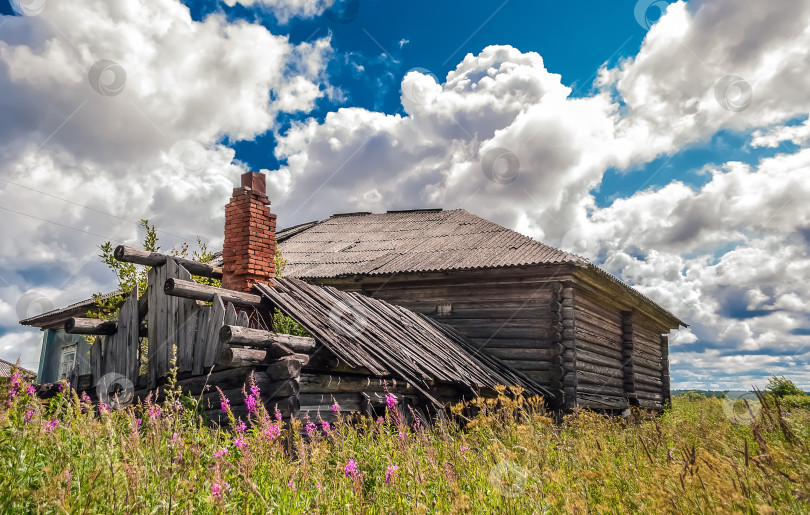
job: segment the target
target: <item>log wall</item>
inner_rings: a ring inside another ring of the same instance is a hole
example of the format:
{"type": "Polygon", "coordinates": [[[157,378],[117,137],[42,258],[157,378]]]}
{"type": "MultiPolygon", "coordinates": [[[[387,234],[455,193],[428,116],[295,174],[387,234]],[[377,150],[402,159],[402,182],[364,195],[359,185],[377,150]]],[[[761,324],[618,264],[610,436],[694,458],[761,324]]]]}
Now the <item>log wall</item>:
{"type": "Polygon", "coordinates": [[[561,346],[563,313],[560,281],[562,277],[549,274],[544,276],[536,271],[512,271],[499,269],[441,275],[435,279],[415,274],[382,278],[366,277],[357,282],[353,278],[320,280],[316,282],[347,291],[355,291],[399,305],[423,314],[454,328],[489,354],[496,357],[547,388],[562,392],[563,350],[561,346]]]}

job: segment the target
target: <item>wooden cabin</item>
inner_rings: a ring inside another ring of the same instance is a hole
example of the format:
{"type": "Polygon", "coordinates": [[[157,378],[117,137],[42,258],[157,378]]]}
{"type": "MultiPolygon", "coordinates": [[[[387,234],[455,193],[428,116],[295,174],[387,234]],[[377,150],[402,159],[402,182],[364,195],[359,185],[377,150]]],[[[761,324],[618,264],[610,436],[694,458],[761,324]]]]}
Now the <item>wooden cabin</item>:
{"type": "MultiPolygon", "coordinates": [[[[202,395],[218,419],[218,395],[205,386],[219,385],[237,408],[244,405],[240,389],[249,373],[255,373],[267,406],[279,405],[286,417],[316,412],[328,418],[333,400],[348,410],[372,414],[383,404],[386,388],[419,412],[475,395],[492,393],[497,384],[521,386],[531,394],[543,395],[552,406],[621,410],[633,405],[658,410],[669,400],[668,332],[685,324],[651,300],[578,255],[563,252],[462,210],[392,211],[384,214],[352,213],[277,231],[275,216],[269,212],[263,174],[246,173],[226,208],[225,249],[212,263],[203,264],[119,246],[117,259],[151,266],[148,291],[143,300],[131,293],[121,310],[118,322],[101,322],[77,316],[71,308],[44,314],[21,322],[64,334],[97,334],[101,345],[91,345],[88,361],[77,361],[70,374],[80,389],[97,390],[101,396],[124,389],[141,398],[163,382],[174,355],[181,385],[193,395],[202,395]],[[296,337],[273,332],[272,310],[278,310],[300,323],[312,337],[296,337]],[[284,279],[276,278],[273,257],[277,244],[287,263],[284,279]],[[222,278],[222,289],[195,283],[191,276],[222,278]],[[148,335],[148,356],[140,356],[139,338],[148,335]]],[[[62,348],[43,347],[43,361],[65,368],[55,357],[62,348]]]]}
{"type": "Polygon", "coordinates": [[[277,242],[287,263],[286,273],[315,283],[386,300],[450,325],[486,353],[521,372],[554,393],[557,404],[569,409],[578,406],[620,410],[632,405],[660,410],[669,398],[668,332],[686,324],[650,299],[581,257],[549,246],[462,210],[422,210],[358,213],[336,215],[324,221],[300,225],[277,233],[277,242]]]}

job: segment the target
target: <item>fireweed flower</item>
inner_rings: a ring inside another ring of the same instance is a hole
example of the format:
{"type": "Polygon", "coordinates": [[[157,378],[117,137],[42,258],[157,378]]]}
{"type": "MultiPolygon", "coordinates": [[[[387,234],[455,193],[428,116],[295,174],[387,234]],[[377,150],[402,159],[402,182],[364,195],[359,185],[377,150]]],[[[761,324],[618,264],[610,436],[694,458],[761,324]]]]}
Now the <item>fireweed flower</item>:
{"type": "Polygon", "coordinates": [[[294,482],[291,480],[289,480],[287,485],[289,489],[295,490],[294,482]]]}
{"type": "MultiPolygon", "coordinates": [[[[26,390],[29,396],[35,396],[36,394],[36,388],[32,385],[28,385],[26,390]]],[[[61,390],[62,389],[58,390],[61,391],[61,390]]]]}
{"type": "Polygon", "coordinates": [[[58,419],[53,419],[55,420],[47,422],[43,422],[42,426],[44,430],[49,431],[51,431],[57,427],[59,423],[58,419]]]}
{"type": "Polygon", "coordinates": [[[213,457],[216,458],[220,458],[228,454],[229,454],[229,450],[225,447],[222,448],[222,449],[213,453],[213,457]]]}
{"type": "Polygon", "coordinates": [[[340,407],[336,400],[331,408],[333,412],[333,413],[337,414],[340,410],[340,407]]]}
{"type": "Polygon", "coordinates": [[[389,410],[393,409],[397,406],[398,402],[396,398],[393,394],[388,393],[387,395],[386,393],[386,404],[389,410]]]}
{"type": "Polygon", "coordinates": [[[221,409],[223,413],[227,412],[230,406],[229,400],[228,399],[223,397],[221,401],[221,409]]]}
{"type": "Polygon", "coordinates": [[[161,417],[161,412],[160,408],[156,405],[151,405],[148,411],[148,414],[150,422],[151,422],[155,420],[159,420],[161,417]]]}
{"type": "Polygon", "coordinates": [[[247,397],[246,396],[245,402],[246,408],[247,406],[248,413],[254,413],[256,409],[256,404],[257,406],[256,399],[251,395],[247,397]]]}
{"type": "Polygon", "coordinates": [[[30,409],[26,411],[25,417],[24,419],[25,423],[30,423],[33,418],[34,414],[34,410],[32,409],[30,409]]]}
{"type": "Polygon", "coordinates": [[[344,473],[346,477],[354,479],[358,476],[359,472],[356,461],[350,458],[344,468],[344,473]]]}
{"type": "Polygon", "coordinates": [[[262,430],[262,432],[270,441],[274,440],[280,436],[281,430],[279,426],[275,424],[273,424],[262,430]]]}
{"type": "Polygon", "coordinates": [[[217,499],[222,498],[223,495],[230,492],[230,488],[229,483],[226,481],[222,483],[216,483],[216,482],[212,484],[211,492],[213,497],[217,499]]]}
{"type": "Polygon", "coordinates": [[[104,403],[100,403],[98,407],[99,414],[100,413],[110,413],[110,408],[104,403]]]}
{"type": "Polygon", "coordinates": [[[243,440],[244,439],[240,437],[236,439],[235,438],[234,443],[235,447],[240,448],[242,448],[247,447],[247,443],[243,440]]]}
{"type": "Polygon", "coordinates": [[[282,419],[282,415],[280,411],[279,412],[276,406],[275,416],[276,420],[280,420],[279,421],[282,419]]]}
{"type": "Polygon", "coordinates": [[[305,428],[308,435],[308,436],[312,437],[317,430],[317,426],[312,422],[311,421],[306,424],[305,428]]]}
{"type": "Polygon", "coordinates": [[[327,421],[323,421],[322,424],[322,430],[323,430],[325,434],[327,434],[331,431],[332,427],[331,426],[327,421]]]}
{"type": "Polygon", "coordinates": [[[394,481],[398,475],[398,465],[391,465],[387,467],[385,479],[385,483],[387,484],[394,481]]]}
{"type": "Polygon", "coordinates": [[[463,446],[461,446],[459,450],[463,454],[469,451],[470,449],[470,447],[465,445],[463,446]]]}

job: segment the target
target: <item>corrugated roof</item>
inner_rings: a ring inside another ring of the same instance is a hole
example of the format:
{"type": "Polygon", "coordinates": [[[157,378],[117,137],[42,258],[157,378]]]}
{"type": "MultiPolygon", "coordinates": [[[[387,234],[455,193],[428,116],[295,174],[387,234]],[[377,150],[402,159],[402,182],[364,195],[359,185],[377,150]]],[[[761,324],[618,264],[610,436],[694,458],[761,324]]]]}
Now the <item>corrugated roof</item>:
{"type": "MultiPolygon", "coordinates": [[[[60,309],[49,311],[36,316],[21,320],[18,322],[22,325],[42,327],[53,323],[57,323],[71,317],[79,315],[83,316],[95,303],[95,299],[92,298],[80,301],[60,309]]],[[[112,292],[100,295],[99,299],[106,299],[120,295],[124,295],[124,292],[117,290],[112,292]]]]}
{"type": "Polygon", "coordinates": [[[286,275],[308,278],[321,278],[345,275],[380,275],[396,273],[504,267],[537,264],[565,263],[569,262],[587,264],[587,259],[549,246],[463,210],[457,209],[448,211],[436,210],[393,211],[380,214],[359,213],[335,216],[323,221],[297,226],[295,232],[279,231],[277,237],[280,249],[287,263],[286,275]]]}
{"type": "Polygon", "coordinates": [[[304,326],[318,341],[350,366],[365,368],[379,376],[396,376],[406,380],[429,396],[429,381],[460,383],[472,388],[493,388],[498,385],[523,387],[531,394],[550,395],[548,391],[524,375],[495,358],[487,355],[452,329],[402,307],[359,294],[341,291],[331,287],[314,286],[293,278],[275,279],[273,287],[261,284],[256,285],[257,289],[280,310],[304,326]]]}
{"type": "MultiPolygon", "coordinates": [[[[0,359],[0,378],[7,378],[11,377],[13,368],[14,368],[15,364],[2,359],[0,359]]],[[[22,367],[17,367],[24,378],[32,379],[36,377],[36,373],[33,372],[22,367]]]]}

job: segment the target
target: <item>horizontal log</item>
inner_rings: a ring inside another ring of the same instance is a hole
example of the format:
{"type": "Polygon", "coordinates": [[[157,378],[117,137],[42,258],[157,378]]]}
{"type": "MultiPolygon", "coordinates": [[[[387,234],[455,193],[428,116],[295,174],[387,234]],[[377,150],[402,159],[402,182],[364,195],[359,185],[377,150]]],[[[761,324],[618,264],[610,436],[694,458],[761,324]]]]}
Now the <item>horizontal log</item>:
{"type": "Polygon", "coordinates": [[[265,373],[273,380],[280,380],[299,377],[303,366],[303,362],[295,359],[286,359],[292,357],[285,357],[271,364],[266,368],[265,373]]]}
{"type": "Polygon", "coordinates": [[[654,386],[658,388],[662,388],[662,380],[659,375],[659,377],[652,377],[642,374],[634,374],[633,378],[636,384],[644,384],[654,386]]]}
{"type": "Polygon", "coordinates": [[[263,305],[261,296],[247,293],[205,285],[190,281],[173,278],[168,278],[164,285],[164,291],[167,295],[208,302],[212,301],[215,295],[219,295],[224,304],[231,303],[238,307],[248,307],[257,308],[263,305]]]}
{"type": "Polygon", "coordinates": [[[627,399],[622,397],[617,397],[602,395],[577,392],[577,397],[576,399],[577,405],[593,409],[626,409],[629,405],[627,399]]]}
{"type": "Polygon", "coordinates": [[[360,394],[356,393],[301,393],[298,397],[302,408],[301,412],[303,413],[309,410],[313,416],[312,411],[316,412],[331,412],[333,404],[337,403],[342,413],[357,412],[361,410],[363,401],[360,394]]]}
{"type": "Polygon", "coordinates": [[[616,376],[611,376],[578,370],[577,375],[579,384],[587,383],[598,386],[606,386],[623,387],[624,381],[621,371],[616,371],[616,376]]]}
{"type": "Polygon", "coordinates": [[[315,371],[333,373],[350,373],[364,375],[373,375],[370,371],[363,367],[353,367],[328,353],[321,352],[310,355],[302,355],[298,354],[294,356],[307,356],[309,359],[304,364],[303,370],[310,371],[315,371]]]}
{"type": "Polygon", "coordinates": [[[605,385],[603,386],[579,383],[577,384],[577,393],[596,394],[623,397],[625,394],[623,387],[609,386],[605,385]]]}
{"type": "Polygon", "coordinates": [[[295,353],[309,354],[316,348],[316,341],[312,338],[283,334],[262,330],[230,325],[225,325],[220,330],[219,336],[222,343],[230,345],[238,345],[259,348],[271,348],[281,345],[295,353]]]}
{"type": "Polygon", "coordinates": [[[218,385],[222,390],[240,387],[248,383],[251,373],[258,374],[254,367],[240,367],[220,371],[198,376],[194,376],[187,379],[179,380],[177,384],[185,391],[194,396],[214,390],[218,385]]]}
{"type": "Polygon", "coordinates": [[[584,339],[580,339],[576,341],[576,350],[577,355],[581,349],[591,353],[596,354],[617,360],[623,363],[625,360],[621,351],[613,349],[597,343],[593,343],[584,339]]]}
{"type": "Polygon", "coordinates": [[[115,320],[106,320],[91,318],[86,318],[74,317],[66,320],[64,327],[65,332],[69,334],[98,335],[111,335],[116,333],[118,328],[118,322],[115,320]]]}
{"type": "Polygon", "coordinates": [[[206,263],[202,263],[182,258],[167,256],[163,254],[137,249],[124,245],[119,245],[114,252],[115,259],[119,261],[133,263],[152,267],[164,265],[168,258],[174,259],[178,264],[183,266],[187,271],[193,275],[201,276],[218,279],[222,278],[223,272],[221,267],[215,267],[206,263]]]}

